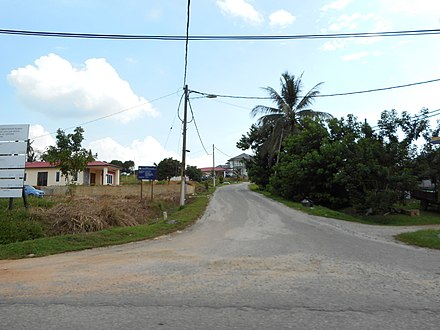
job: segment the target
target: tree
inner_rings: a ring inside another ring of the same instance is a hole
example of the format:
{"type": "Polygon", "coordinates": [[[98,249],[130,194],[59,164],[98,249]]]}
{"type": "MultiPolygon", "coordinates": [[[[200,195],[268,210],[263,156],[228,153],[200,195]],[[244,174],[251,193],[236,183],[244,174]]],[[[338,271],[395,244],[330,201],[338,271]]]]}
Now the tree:
{"type": "Polygon", "coordinates": [[[188,176],[190,180],[200,182],[202,179],[203,174],[200,169],[199,169],[195,166],[187,166],[186,171],[186,175],[188,176]]]}
{"type": "Polygon", "coordinates": [[[83,135],[84,131],[81,127],[76,127],[73,134],[65,134],[65,132],[60,129],[57,130],[56,141],[56,146],[49,146],[42,156],[42,159],[49,162],[54,165],[59,166],[62,174],[69,183],[69,177],[73,177],[73,180],[76,181],[78,172],[83,171],[89,162],[93,161],[96,156],[92,155],[91,150],[87,150],[80,145],[84,139],[83,135]]]}
{"type": "MultiPolygon", "coordinates": [[[[286,71],[281,78],[281,92],[279,93],[271,87],[264,88],[268,93],[270,97],[276,105],[276,107],[270,107],[262,105],[255,106],[251,113],[253,116],[262,115],[258,121],[259,126],[266,131],[270,127],[271,133],[268,139],[264,142],[262,151],[268,154],[269,165],[274,155],[281,152],[282,141],[291,134],[299,131],[302,126],[302,120],[307,117],[327,119],[332,117],[329,113],[314,111],[308,107],[313,103],[314,99],[319,93],[318,89],[322,82],[316,85],[307,93],[303,95],[302,86],[302,75],[297,78],[286,71]]],[[[277,155],[277,163],[279,158],[277,155]]]]}
{"type": "Polygon", "coordinates": [[[163,159],[157,166],[157,179],[160,180],[167,180],[169,181],[172,177],[180,175],[180,171],[181,165],[179,161],[174,159],[170,157],[170,158],[163,159]]]}
{"type": "Polygon", "coordinates": [[[123,173],[132,174],[134,171],[135,162],[131,160],[122,162],[123,161],[117,160],[113,160],[109,163],[115,165],[121,168],[121,172],[123,173]]]}
{"type": "Polygon", "coordinates": [[[37,156],[33,147],[32,144],[35,141],[28,140],[27,145],[27,154],[26,161],[29,162],[33,162],[37,161],[37,156]]]}

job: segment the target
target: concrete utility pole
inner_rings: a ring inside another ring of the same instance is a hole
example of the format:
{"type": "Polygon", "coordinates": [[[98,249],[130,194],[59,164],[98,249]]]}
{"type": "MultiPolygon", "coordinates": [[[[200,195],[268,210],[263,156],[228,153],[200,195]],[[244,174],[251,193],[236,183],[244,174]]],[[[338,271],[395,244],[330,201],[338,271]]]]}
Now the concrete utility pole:
{"type": "Polygon", "coordinates": [[[214,143],[213,145],[212,151],[213,159],[213,185],[215,188],[216,184],[216,180],[215,167],[215,158],[214,143]]]}
{"type": "Polygon", "coordinates": [[[183,207],[185,206],[186,181],[185,169],[186,165],[186,142],[187,120],[188,98],[188,87],[189,86],[185,85],[184,90],[184,96],[185,100],[184,105],[184,110],[183,129],[183,133],[182,131],[183,137],[182,155],[181,174],[181,187],[180,206],[183,207]]]}

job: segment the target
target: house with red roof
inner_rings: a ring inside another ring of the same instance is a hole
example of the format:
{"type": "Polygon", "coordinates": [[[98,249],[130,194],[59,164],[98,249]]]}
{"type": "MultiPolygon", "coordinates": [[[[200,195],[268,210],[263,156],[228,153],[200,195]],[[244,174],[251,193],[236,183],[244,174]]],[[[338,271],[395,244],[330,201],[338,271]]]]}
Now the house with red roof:
{"type": "MultiPolygon", "coordinates": [[[[34,186],[44,187],[47,186],[62,186],[68,183],[66,179],[62,174],[59,167],[49,162],[26,162],[25,167],[25,177],[24,184],[34,186]]],[[[81,185],[119,185],[120,173],[120,168],[115,165],[100,161],[93,161],[88,163],[84,171],[78,173],[75,183],[81,185]]],[[[72,182],[73,177],[68,180],[72,182]]]]}

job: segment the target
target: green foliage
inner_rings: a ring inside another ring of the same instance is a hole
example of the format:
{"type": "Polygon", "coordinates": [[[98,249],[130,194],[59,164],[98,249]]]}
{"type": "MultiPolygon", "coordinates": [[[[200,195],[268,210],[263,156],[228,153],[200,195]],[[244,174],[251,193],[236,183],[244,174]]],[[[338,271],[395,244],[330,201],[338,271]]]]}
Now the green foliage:
{"type": "Polygon", "coordinates": [[[203,174],[200,169],[199,169],[195,166],[187,166],[186,171],[186,175],[188,176],[190,180],[200,182],[202,179],[203,174]]]}
{"type": "Polygon", "coordinates": [[[376,131],[366,123],[361,123],[352,115],[339,119],[333,118],[325,122],[311,117],[301,119],[301,128],[284,137],[276,164],[272,165],[263,147],[265,139],[269,139],[268,135],[263,134],[264,130],[253,127],[247,135],[243,135],[237,146],[251,146],[255,153],[248,165],[249,178],[261,188],[267,189],[273,193],[294,201],[299,201],[305,198],[311,199],[316,203],[333,208],[352,207],[361,214],[366,212],[378,214],[386,213],[397,202],[402,201],[406,193],[414,189],[420,179],[429,177],[436,183],[440,177],[440,154],[438,149],[425,144],[420,156],[415,142],[422,137],[426,139],[438,133],[440,129],[431,130],[427,118],[427,109],[422,109],[419,115],[411,116],[405,111],[399,116],[395,110],[383,112],[376,131]]]}
{"type": "Polygon", "coordinates": [[[13,210],[0,210],[0,244],[5,244],[12,243],[20,241],[36,239],[44,236],[44,225],[37,221],[30,219],[28,214],[27,214],[26,210],[21,209],[13,210]]]}
{"type": "MultiPolygon", "coordinates": [[[[264,88],[268,93],[273,102],[276,104],[276,107],[270,107],[262,105],[258,105],[252,110],[251,114],[255,116],[262,115],[258,121],[257,131],[262,129],[264,134],[270,133],[261,145],[261,151],[268,156],[269,166],[272,165],[272,160],[275,156],[278,160],[284,139],[290,135],[299,131],[302,127],[302,123],[305,118],[329,118],[332,116],[327,113],[314,111],[310,109],[310,105],[313,103],[314,99],[319,93],[319,88],[322,83],[316,84],[309,92],[303,93],[302,75],[298,77],[285,72],[281,75],[280,83],[281,91],[279,93],[271,87],[264,88]]],[[[258,135],[260,133],[254,132],[258,135]]]]}
{"type": "Polygon", "coordinates": [[[174,159],[170,157],[170,158],[163,159],[157,166],[157,180],[170,180],[173,176],[180,176],[181,164],[179,161],[174,159]]]}
{"type": "Polygon", "coordinates": [[[67,181],[71,176],[75,182],[76,181],[78,172],[83,171],[87,165],[87,163],[94,160],[91,150],[87,150],[82,148],[81,144],[84,138],[83,136],[84,130],[80,127],[76,127],[73,134],[66,134],[60,129],[57,130],[56,140],[56,146],[50,146],[42,156],[43,160],[60,167],[60,171],[67,181]]]}
{"type": "Polygon", "coordinates": [[[397,239],[408,244],[440,250],[440,230],[434,230],[430,229],[428,230],[424,230],[413,232],[407,233],[403,233],[396,236],[396,240],[397,239]]]}
{"type": "Polygon", "coordinates": [[[134,161],[131,160],[122,162],[123,161],[117,160],[113,160],[109,163],[115,165],[121,168],[121,172],[123,173],[130,174],[134,173],[134,168],[135,164],[134,161]]]}

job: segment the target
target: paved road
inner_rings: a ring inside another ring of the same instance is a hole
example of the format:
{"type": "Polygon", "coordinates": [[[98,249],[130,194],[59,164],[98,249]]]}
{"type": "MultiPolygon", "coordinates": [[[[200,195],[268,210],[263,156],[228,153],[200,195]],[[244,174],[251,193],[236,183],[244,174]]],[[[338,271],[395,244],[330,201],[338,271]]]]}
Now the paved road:
{"type": "Polygon", "coordinates": [[[221,187],[215,194],[204,217],[188,230],[155,240],[42,258],[13,261],[0,261],[0,329],[419,329],[440,329],[440,252],[410,247],[393,241],[392,234],[407,228],[381,228],[309,216],[290,209],[247,190],[246,184],[221,187]]]}

